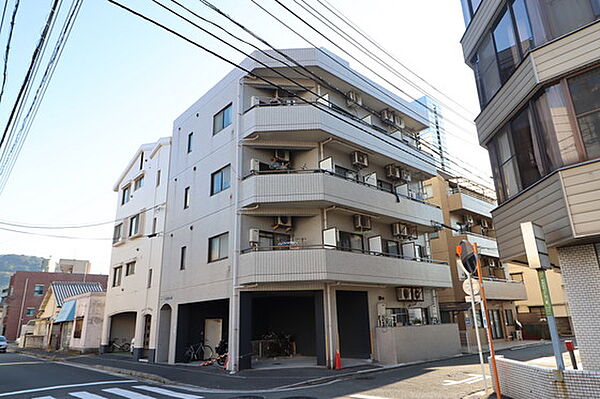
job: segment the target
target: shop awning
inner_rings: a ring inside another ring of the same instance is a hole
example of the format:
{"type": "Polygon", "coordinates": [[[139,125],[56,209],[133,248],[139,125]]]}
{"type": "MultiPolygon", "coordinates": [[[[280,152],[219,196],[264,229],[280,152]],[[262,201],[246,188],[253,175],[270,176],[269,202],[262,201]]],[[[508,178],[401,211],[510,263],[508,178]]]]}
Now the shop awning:
{"type": "Polygon", "coordinates": [[[65,301],[54,321],[54,323],[68,322],[74,320],[76,300],[68,300],[70,301],[65,301]]]}

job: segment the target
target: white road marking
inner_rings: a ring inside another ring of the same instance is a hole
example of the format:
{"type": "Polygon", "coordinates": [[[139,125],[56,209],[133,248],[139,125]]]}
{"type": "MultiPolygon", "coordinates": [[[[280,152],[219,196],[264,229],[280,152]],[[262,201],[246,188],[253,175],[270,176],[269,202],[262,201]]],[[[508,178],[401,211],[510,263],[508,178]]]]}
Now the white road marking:
{"type": "Polygon", "coordinates": [[[108,389],[103,389],[102,391],[110,393],[115,395],[120,396],[131,399],[156,399],[153,397],[149,396],[135,392],[124,389],[118,388],[110,388],[108,389]]]}
{"type": "Polygon", "coordinates": [[[350,395],[350,398],[357,399],[388,399],[386,398],[385,398],[377,396],[366,395],[360,394],[353,394],[355,395],[350,395]]]}
{"type": "Polygon", "coordinates": [[[76,384],[63,385],[46,387],[38,388],[16,391],[0,393],[0,397],[4,397],[14,395],[30,393],[39,392],[49,390],[53,390],[87,386],[94,385],[119,384],[124,383],[128,383],[139,382],[135,380],[117,380],[115,381],[101,381],[76,384]]]}
{"type": "MultiPolygon", "coordinates": [[[[445,381],[441,384],[445,386],[464,384],[472,384],[478,382],[483,381],[483,376],[480,374],[467,374],[471,377],[461,380],[457,381],[453,380],[443,380],[445,381]]],[[[485,377],[486,379],[491,378],[491,376],[486,375],[485,377]]]]}
{"type": "Polygon", "coordinates": [[[50,396],[44,396],[42,397],[36,397],[32,399],[55,399],[54,397],[50,396]]]}
{"type": "Polygon", "coordinates": [[[68,395],[73,396],[82,399],[106,399],[106,397],[98,395],[84,391],[81,391],[77,392],[72,392],[68,395]]]}
{"type": "Polygon", "coordinates": [[[133,386],[133,388],[144,390],[151,392],[160,394],[166,396],[183,399],[201,399],[205,397],[203,396],[193,395],[189,394],[181,393],[166,389],[152,386],[143,385],[139,386],[133,386]]]}

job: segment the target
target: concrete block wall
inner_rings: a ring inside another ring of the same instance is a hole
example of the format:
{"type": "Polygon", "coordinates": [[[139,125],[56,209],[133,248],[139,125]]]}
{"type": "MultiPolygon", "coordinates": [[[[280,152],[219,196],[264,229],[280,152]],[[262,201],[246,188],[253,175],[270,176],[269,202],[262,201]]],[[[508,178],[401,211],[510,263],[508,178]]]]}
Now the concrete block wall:
{"type": "Polygon", "coordinates": [[[597,316],[600,306],[600,259],[597,251],[598,243],[576,246],[559,248],[558,253],[564,282],[569,301],[569,306],[576,337],[580,352],[583,368],[589,370],[600,370],[600,339],[598,339],[598,331],[600,331],[600,320],[597,316]]]}
{"type": "Polygon", "coordinates": [[[557,370],[525,363],[510,359],[506,359],[502,356],[496,356],[502,395],[515,399],[551,398],[560,399],[584,399],[600,397],[600,372],[583,370],[565,370],[561,378],[557,370]]]}

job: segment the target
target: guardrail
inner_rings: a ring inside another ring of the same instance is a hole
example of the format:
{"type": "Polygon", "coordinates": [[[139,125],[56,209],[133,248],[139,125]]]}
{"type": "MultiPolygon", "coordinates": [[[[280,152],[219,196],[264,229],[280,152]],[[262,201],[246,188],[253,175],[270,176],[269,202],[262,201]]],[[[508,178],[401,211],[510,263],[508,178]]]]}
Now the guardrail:
{"type": "Polygon", "coordinates": [[[447,265],[449,262],[420,257],[411,257],[402,255],[366,250],[322,244],[305,244],[287,243],[282,245],[270,246],[254,246],[241,250],[241,254],[265,251],[276,251],[299,250],[312,250],[325,249],[356,253],[374,256],[380,256],[415,261],[426,263],[440,264],[447,265]]]}

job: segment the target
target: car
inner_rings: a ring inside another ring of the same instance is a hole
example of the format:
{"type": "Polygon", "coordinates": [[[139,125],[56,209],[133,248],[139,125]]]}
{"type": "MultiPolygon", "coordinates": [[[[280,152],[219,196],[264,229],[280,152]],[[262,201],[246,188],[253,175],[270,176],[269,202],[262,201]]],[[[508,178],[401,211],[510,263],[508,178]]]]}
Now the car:
{"type": "Polygon", "coordinates": [[[0,352],[6,353],[5,352],[7,351],[8,343],[5,337],[4,336],[0,336],[0,352]]]}

